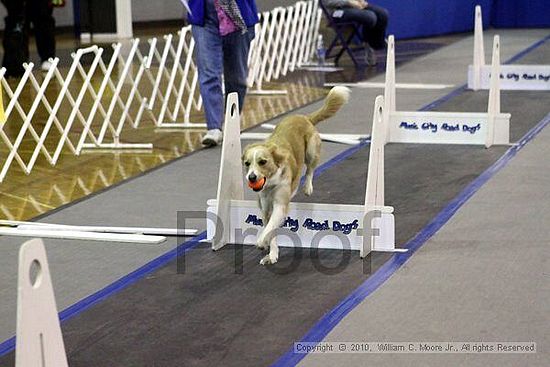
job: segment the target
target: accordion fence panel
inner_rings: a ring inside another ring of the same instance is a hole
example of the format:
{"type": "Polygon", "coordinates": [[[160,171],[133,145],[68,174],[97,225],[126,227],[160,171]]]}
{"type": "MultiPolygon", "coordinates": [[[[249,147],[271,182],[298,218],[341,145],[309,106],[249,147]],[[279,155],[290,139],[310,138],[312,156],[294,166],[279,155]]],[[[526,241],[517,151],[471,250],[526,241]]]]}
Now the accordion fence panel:
{"type": "MultiPolygon", "coordinates": [[[[111,57],[102,47],[96,45],[78,50],[71,55],[71,63],[69,69],[61,69],[57,58],[51,60],[52,68],[40,79],[33,74],[34,64],[24,64],[24,74],[18,82],[5,79],[5,69],[0,69],[0,84],[6,95],[5,119],[0,124],[0,138],[2,154],[0,158],[0,184],[11,169],[18,166],[26,175],[31,173],[38,159],[43,156],[51,166],[56,165],[62,154],[80,155],[84,150],[95,149],[109,150],[134,149],[152,149],[152,143],[123,143],[121,137],[126,127],[139,128],[145,114],[157,128],[204,128],[205,124],[191,123],[191,114],[201,111],[202,105],[198,83],[198,71],[193,57],[195,42],[191,34],[191,26],[186,26],[178,32],[142,42],[137,38],[132,40],[128,46],[117,43],[113,44],[111,57]]],[[[256,25],[256,35],[250,49],[248,86],[251,93],[268,94],[286,94],[285,90],[263,90],[263,83],[275,80],[310,62],[314,54],[321,16],[317,0],[299,2],[287,8],[278,7],[269,12],[262,13],[260,23],[256,25]]]]}

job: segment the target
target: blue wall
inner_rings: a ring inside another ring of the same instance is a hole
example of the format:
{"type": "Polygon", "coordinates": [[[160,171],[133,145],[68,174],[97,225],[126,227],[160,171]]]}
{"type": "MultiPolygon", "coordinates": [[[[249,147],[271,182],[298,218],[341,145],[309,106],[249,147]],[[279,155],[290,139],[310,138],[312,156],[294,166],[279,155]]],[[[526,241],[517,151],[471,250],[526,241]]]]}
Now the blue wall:
{"type": "Polygon", "coordinates": [[[494,5],[493,12],[493,19],[492,24],[496,27],[510,27],[514,28],[519,27],[550,27],[550,0],[493,0],[494,5]]]}
{"type": "Polygon", "coordinates": [[[550,0],[373,0],[372,2],[388,9],[390,15],[389,34],[394,34],[398,39],[428,36],[450,33],[472,31],[474,23],[474,9],[476,5],[481,5],[482,9],[484,27],[492,26],[499,27],[550,27],[550,0]]]}

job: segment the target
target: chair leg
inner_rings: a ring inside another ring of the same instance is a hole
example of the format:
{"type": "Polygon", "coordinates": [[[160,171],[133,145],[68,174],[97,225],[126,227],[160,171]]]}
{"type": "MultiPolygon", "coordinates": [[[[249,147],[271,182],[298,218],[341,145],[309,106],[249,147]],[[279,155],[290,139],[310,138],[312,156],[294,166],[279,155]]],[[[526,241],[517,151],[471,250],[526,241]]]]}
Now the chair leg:
{"type": "Polygon", "coordinates": [[[337,67],[340,58],[346,50],[348,46],[346,40],[343,35],[344,34],[338,33],[338,37],[340,42],[341,47],[335,58],[335,64],[337,67]]]}
{"type": "Polygon", "coordinates": [[[330,45],[327,49],[325,58],[327,59],[331,57],[330,55],[332,51],[336,45],[338,40],[338,35],[336,35],[333,39],[330,45]]]}
{"type": "Polygon", "coordinates": [[[356,67],[360,66],[360,64],[359,62],[355,56],[352,49],[349,46],[350,43],[354,36],[355,36],[356,32],[355,31],[351,33],[351,34],[346,41],[345,45],[342,50],[343,53],[344,49],[348,54],[356,67]]]}

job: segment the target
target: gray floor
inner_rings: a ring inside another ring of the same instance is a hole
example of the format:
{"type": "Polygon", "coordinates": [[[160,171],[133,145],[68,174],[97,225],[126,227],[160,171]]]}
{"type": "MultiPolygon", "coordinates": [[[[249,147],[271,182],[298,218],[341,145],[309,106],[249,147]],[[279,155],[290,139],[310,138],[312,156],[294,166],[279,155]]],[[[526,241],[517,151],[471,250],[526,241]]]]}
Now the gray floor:
{"type": "MultiPolygon", "coordinates": [[[[548,366],[550,359],[548,326],[550,322],[550,260],[548,249],[550,245],[550,160],[550,128],[547,127],[510,162],[474,195],[444,227],[433,237],[400,269],[385,283],[359,305],[327,335],[324,341],[337,342],[413,342],[429,341],[514,342],[537,342],[537,354],[449,354],[445,355],[423,354],[310,354],[301,362],[302,366],[548,366]]],[[[528,55],[521,63],[528,63],[536,57],[528,55]]],[[[509,103],[513,103],[513,93],[507,92],[509,103]]]]}
{"type": "MultiPolygon", "coordinates": [[[[158,170],[51,215],[45,221],[73,224],[101,224],[163,226],[175,226],[177,210],[203,210],[207,199],[214,197],[220,150],[210,150],[197,153],[191,158],[183,159],[158,170]],[[201,172],[201,177],[195,174],[201,172]]],[[[63,309],[109,284],[174,247],[174,241],[158,246],[146,246],[122,244],[82,243],[64,241],[46,240],[47,248],[59,308],[63,309]]],[[[401,82],[439,82],[460,84],[464,83],[466,67],[471,61],[472,39],[468,38],[398,69],[397,79],[401,82]],[[449,70],[460,70],[455,73],[449,73],[449,70]]],[[[0,243],[0,268],[4,270],[0,275],[0,339],[11,337],[15,329],[16,269],[17,250],[23,239],[1,238],[0,243]]],[[[375,95],[382,92],[374,90],[356,90],[351,104],[338,119],[321,125],[321,131],[355,132],[369,130],[372,105],[375,95]]],[[[546,35],[544,30],[530,31],[511,31],[501,32],[503,41],[503,60],[546,35]]],[[[437,91],[398,91],[398,109],[416,109],[445,94],[449,90],[437,91]]],[[[324,160],[345,148],[332,144],[324,144],[324,160]]],[[[204,223],[196,223],[202,227],[204,223]]],[[[316,108],[312,106],[308,110],[316,108]]]]}
{"type": "Polygon", "coordinates": [[[370,354],[308,355],[300,366],[420,366],[547,366],[550,359],[548,326],[550,322],[550,290],[549,286],[550,262],[548,251],[550,244],[550,174],[549,165],[550,128],[546,128],[539,136],[513,159],[510,164],[492,179],[430,240],[389,280],[351,312],[327,337],[325,341],[389,342],[414,341],[516,341],[537,342],[537,354],[431,355],[407,354],[370,354]]]}

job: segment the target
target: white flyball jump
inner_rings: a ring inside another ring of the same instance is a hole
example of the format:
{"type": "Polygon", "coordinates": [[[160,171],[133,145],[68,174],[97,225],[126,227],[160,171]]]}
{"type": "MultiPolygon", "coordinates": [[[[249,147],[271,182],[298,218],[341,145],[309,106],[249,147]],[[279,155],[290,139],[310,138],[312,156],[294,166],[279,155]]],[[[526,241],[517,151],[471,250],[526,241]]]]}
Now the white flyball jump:
{"type": "MultiPolygon", "coordinates": [[[[373,120],[373,130],[368,171],[365,205],[348,205],[305,203],[291,203],[288,215],[282,227],[285,233],[279,233],[276,237],[278,246],[329,249],[345,249],[359,251],[362,258],[372,251],[399,252],[406,250],[396,249],[394,241],[395,235],[393,207],[384,205],[384,133],[386,129],[383,125],[383,96],[376,98],[376,105],[373,120]],[[355,230],[364,227],[364,221],[374,230],[361,233],[355,230]]],[[[237,94],[231,93],[228,98],[217,195],[217,199],[208,201],[207,213],[218,217],[207,219],[207,240],[212,242],[212,249],[217,250],[229,243],[256,245],[257,236],[262,229],[262,223],[260,211],[256,200],[244,200],[244,191],[241,159],[240,122],[237,94]]]]}
{"type": "MultiPolygon", "coordinates": [[[[503,90],[550,90],[550,65],[505,64],[500,66],[500,88],[503,90]]],[[[474,42],[473,63],[468,69],[468,88],[475,90],[490,88],[491,65],[485,65],[484,42],[481,6],[477,5],[475,9],[474,42]]]]}
{"type": "Polygon", "coordinates": [[[45,249],[43,243],[40,239],[34,239],[24,243],[21,248],[19,254],[18,287],[17,310],[16,367],[54,366],[59,367],[64,367],[68,365],[51,278],[45,249]]]}
{"type": "MultiPolygon", "coordinates": [[[[394,36],[389,36],[388,43],[385,95],[384,123],[388,128],[386,141],[398,143],[454,144],[461,144],[484,145],[488,148],[493,145],[509,145],[509,129],[511,114],[500,113],[500,78],[492,78],[489,92],[488,113],[421,111],[396,111],[395,50],[394,36]]],[[[500,47],[499,36],[495,36],[493,46],[493,56],[491,68],[491,75],[499,75],[500,69],[500,47]]]]}

